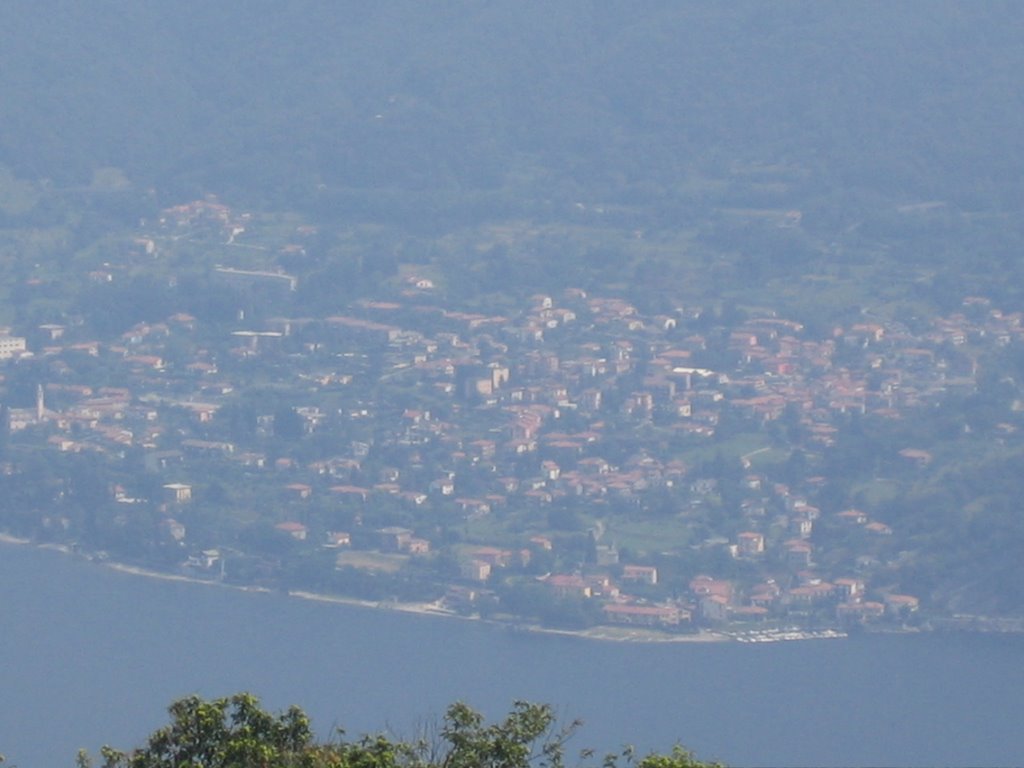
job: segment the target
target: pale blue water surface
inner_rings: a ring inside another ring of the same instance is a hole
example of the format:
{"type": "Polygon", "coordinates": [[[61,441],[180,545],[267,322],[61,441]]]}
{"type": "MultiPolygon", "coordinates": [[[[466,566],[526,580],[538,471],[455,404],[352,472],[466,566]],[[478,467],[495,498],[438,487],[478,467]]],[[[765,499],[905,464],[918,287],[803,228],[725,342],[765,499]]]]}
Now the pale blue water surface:
{"type": "Polygon", "coordinates": [[[57,553],[24,546],[0,545],[0,752],[20,768],[71,766],[79,746],[95,751],[103,742],[129,748],[166,721],[165,707],[173,698],[195,692],[212,697],[250,689],[275,709],[297,702],[311,714],[321,736],[338,724],[352,734],[388,728],[404,736],[460,698],[495,718],[515,699],[549,702],[567,717],[587,722],[571,746],[613,749],[628,741],[643,749],[667,750],[678,740],[702,757],[740,766],[767,765],[1019,765],[1024,763],[1024,638],[1015,636],[864,636],[851,639],[769,644],[618,644],[544,635],[514,634],[482,624],[335,605],[127,575],[57,553]]]}

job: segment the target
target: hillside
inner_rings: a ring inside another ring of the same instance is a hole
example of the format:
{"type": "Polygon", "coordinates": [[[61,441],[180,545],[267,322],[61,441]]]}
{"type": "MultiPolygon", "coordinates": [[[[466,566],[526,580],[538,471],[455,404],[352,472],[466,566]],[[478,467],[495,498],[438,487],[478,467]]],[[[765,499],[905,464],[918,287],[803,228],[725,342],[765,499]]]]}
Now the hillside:
{"type": "Polygon", "coordinates": [[[767,8],[760,4],[616,3],[449,3],[441,7],[401,1],[371,7],[314,1],[140,4],[115,0],[89,6],[51,0],[7,5],[3,11],[0,92],[7,116],[0,134],[0,159],[22,177],[88,181],[99,167],[116,167],[141,186],[170,191],[236,192],[277,204],[316,204],[319,184],[338,195],[348,190],[448,192],[461,202],[485,191],[504,192],[511,206],[575,197],[658,207],[686,201],[695,177],[741,166],[800,168],[804,195],[947,201],[964,209],[1014,210],[1020,203],[1022,109],[1014,76],[1024,65],[1018,41],[1024,14],[1015,4],[909,3],[838,8],[800,2],[767,8]]]}
{"type": "Polygon", "coordinates": [[[4,326],[1,526],[19,536],[205,578],[390,600],[444,601],[444,610],[575,626],[662,619],[676,629],[743,621],[917,625],[959,614],[1015,623],[1021,614],[1017,464],[1021,456],[1024,275],[1021,36],[1024,11],[1016,4],[911,3],[851,6],[666,3],[407,3],[252,2],[144,4],[110,0],[87,7],[50,0],[0,9],[0,319],[4,326]]]}

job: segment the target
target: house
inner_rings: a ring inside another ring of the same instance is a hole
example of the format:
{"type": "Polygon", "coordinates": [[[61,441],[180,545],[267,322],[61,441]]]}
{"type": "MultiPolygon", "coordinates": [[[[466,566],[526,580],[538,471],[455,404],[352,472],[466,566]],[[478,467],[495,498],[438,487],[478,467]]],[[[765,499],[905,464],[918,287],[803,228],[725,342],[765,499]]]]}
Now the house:
{"type": "Polygon", "coordinates": [[[592,596],[592,588],[584,578],[578,574],[550,574],[541,581],[559,598],[588,598],[592,596]]]}
{"type": "Polygon", "coordinates": [[[546,551],[551,551],[553,548],[553,543],[550,538],[540,535],[536,535],[529,538],[530,544],[539,549],[546,551]]]}
{"type": "Polygon", "coordinates": [[[741,557],[754,557],[763,554],[765,548],[764,537],[761,533],[748,531],[738,534],[738,552],[741,557]]]}
{"type": "Polygon", "coordinates": [[[855,509],[847,509],[836,514],[837,518],[846,523],[856,525],[865,525],[868,521],[868,516],[862,511],[855,509]]]}
{"type": "Polygon", "coordinates": [[[751,605],[763,607],[767,609],[775,605],[781,594],[781,590],[773,578],[756,585],[750,590],[749,601],[751,605]]]}
{"type": "Polygon", "coordinates": [[[407,553],[411,555],[422,555],[430,553],[430,543],[427,539],[413,537],[409,539],[404,548],[407,553]]]}
{"type": "Polygon", "coordinates": [[[152,355],[129,355],[125,357],[125,361],[131,363],[135,364],[143,368],[150,368],[156,370],[163,370],[164,366],[164,361],[160,356],[152,355]]]}
{"type": "Polygon", "coordinates": [[[5,360],[24,355],[27,350],[25,337],[16,337],[10,335],[10,329],[5,328],[0,330],[0,360],[5,360]]]}
{"type": "Polygon", "coordinates": [[[932,454],[925,450],[910,448],[906,448],[899,451],[900,457],[918,468],[925,468],[932,462],[933,458],[932,454]]]}
{"type": "Polygon", "coordinates": [[[818,581],[817,583],[812,583],[790,589],[785,596],[786,601],[792,606],[807,606],[820,603],[830,599],[836,594],[836,589],[831,583],[818,581]]]}
{"type": "Polygon", "coordinates": [[[651,585],[652,586],[658,584],[658,573],[657,568],[653,566],[633,565],[624,565],[621,580],[651,585]]]}
{"type": "Polygon", "coordinates": [[[292,483],[285,486],[286,494],[292,498],[303,500],[308,499],[312,493],[312,488],[308,485],[300,483],[292,483]]]}
{"type": "Polygon", "coordinates": [[[476,519],[485,516],[491,512],[491,505],[488,501],[472,498],[459,498],[454,501],[466,515],[468,519],[476,519]]]}
{"type": "Polygon", "coordinates": [[[486,563],[492,567],[506,567],[510,565],[515,557],[515,552],[508,550],[484,546],[482,547],[476,547],[471,550],[472,558],[486,563]]]}
{"type": "Polygon", "coordinates": [[[334,548],[347,547],[351,546],[351,535],[347,532],[335,531],[337,532],[328,532],[325,547],[334,548]]]}
{"type": "Polygon", "coordinates": [[[39,331],[51,341],[56,341],[63,337],[65,330],[65,326],[57,324],[49,324],[43,324],[38,326],[39,331]]]}
{"type": "Polygon", "coordinates": [[[722,597],[728,602],[732,599],[733,587],[731,582],[723,580],[715,579],[706,575],[699,575],[690,581],[689,586],[691,593],[698,598],[714,595],[722,597]]]}
{"type": "Polygon", "coordinates": [[[865,586],[863,581],[859,579],[847,578],[835,579],[835,586],[840,597],[846,601],[855,601],[860,599],[864,592],[865,586]]]}
{"type": "Polygon", "coordinates": [[[475,559],[471,559],[460,563],[460,574],[462,578],[470,581],[485,582],[490,576],[492,569],[490,564],[482,560],[475,559]]]}
{"type": "Polygon", "coordinates": [[[604,574],[594,574],[584,577],[585,584],[589,585],[591,596],[617,599],[620,593],[618,589],[613,583],[608,575],[604,574]]]}
{"type": "Polygon", "coordinates": [[[785,549],[785,556],[787,561],[791,565],[798,567],[805,567],[811,565],[812,559],[813,547],[809,542],[799,539],[786,542],[785,549]]]}
{"type": "Polygon", "coordinates": [[[919,607],[919,600],[916,596],[892,593],[884,596],[883,599],[886,613],[895,617],[902,618],[906,618],[912,613],[916,612],[919,607]]]}
{"type": "Polygon", "coordinates": [[[428,488],[431,493],[438,494],[442,496],[449,496],[455,493],[455,485],[453,480],[447,477],[443,477],[435,480],[429,484],[428,488]]]}
{"type": "Polygon", "coordinates": [[[192,497],[192,486],[180,483],[168,483],[163,486],[165,493],[165,497],[170,501],[176,503],[185,503],[191,501],[192,497]]]}
{"type": "Polygon", "coordinates": [[[275,529],[289,535],[293,538],[299,541],[303,541],[307,538],[308,530],[304,524],[296,521],[287,521],[275,525],[275,529]]]}
{"type": "Polygon", "coordinates": [[[549,460],[542,461],[541,470],[543,476],[546,481],[556,481],[560,478],[561,471],[559,466],[556,462],[549,460]]]}
{"type": "Polygon", "coordinates": [[[185,567],[203,570],[210,570],[220,561],[221,557],[219,550],[215,549],[207,549],[201,551],[199,554],[191,555],[185,563],[185,567]]]}
{"type": "Polygon", "coordinates": [[[552,494],[544,490],[539,489],[527,490],[522,494],[524,498],[535,504],[547,504],[552,502],[553,498],[552,494]]]}
{"type": "Polygon", "coordinates": [[[806,539],[810,537],[813,529],[813,522],[810,517],[803,515],[799,515],[793,517],[790,521],[790,529],[792,533],[802,539],[806,539]]]}
{"type": "Polygon", "coordinates": [[[396,526],[388,526],[377,531],[378,542],[380,547],[383,551],[396,552],[404,551],[408,549],[409,543],[412,539],[412,530],[396,526]]]}
{"type": "Polygon", "coordinates": [[[729,600],[722,595],[712,594],[701,597],[699,604],[700,612],[703,618],[709,621],[726,621],[729,615],[729,600]]]}

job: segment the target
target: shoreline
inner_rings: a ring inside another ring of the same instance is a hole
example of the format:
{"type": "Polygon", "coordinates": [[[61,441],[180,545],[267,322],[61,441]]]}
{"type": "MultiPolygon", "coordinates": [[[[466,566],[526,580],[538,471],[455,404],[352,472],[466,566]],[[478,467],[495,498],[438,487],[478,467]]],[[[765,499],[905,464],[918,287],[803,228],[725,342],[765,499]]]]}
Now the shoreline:
{"type": "Polygon", "coordinates": [[[462,615],[433,603],[410,603],[375,601],[343,596],[318,593],[302,590],[277,590],[265,587],[236,585],[124,563],[97,559],[88,555],[75,553],[68,546],[56,544],[37,544],[27,539],[0,533],[0,545],[34,546],[39,549],[55,551],[68,555],[76,555],[82,560],[123,574],[165,581],[216,587],[251,593],[280,594],[291,598],[364,609],[393,611],[411,615],[452,619],[483,624],[519,633],[555,635],[602,642],[660,643],[724,643],[735,642],[735,638],[726,633],[702,629],[693,634],[673,634],[653,629],[604,625],[578,630],[553,628],[531,623],[514,622],[462,615]]]}
{"type": "MultiPolygon", "coordinates": [[[[430,603],[377,601],[301,590],[279,590],[266,587],[237,585],[113,561],[108,561],[75,552],[68,546],[59,544],[37,544],[31,540],[0,532],[0,545],[30,546],[76,556],[85,561],[123,574],[165,581],[217,587],[251,593],[278,594],[291,598],[364,609],[393,611],[411,615],[452,619],[483,624],[517,633],[554,635],[601,642],[661,644],[751,643],[784,642],[848,638],[847,633],[839,630],[816,630],[793,628],[780,629],[748,628],[738,629],[727,627],[715,630],[701,629],[694,633],[676,634],[652,628],[608,625],[600,625],[583,629],[563,629],[509,620],[484,618],[474,615],[466,616],[443,607],[437,602],[430,603]]],[[[867,631],[906,634],[923,633],[925,628],[868,629],[867,631]]]]}
{"type": "Polygon", "coordinates": [[[512,631],[533,634],[546,634],[568,636],[577,638],[613,642],[661,642],[665,643],[684,642],[731,642],[732,638],[723,633],[704,630],[691,634],[676,635],[655,630],[603,625],[581,630],[572,630],[553,628],[531,623],[526,623],[461,615],[436,603],[377,602],[310,592],[302,590],[294,590],[287,593],[289,597],[307,600],[383,610],[388,610],[422,616],[430,616],[479,623],[512,631]]]}
{"type": "MultiPolygon", "coordinates": [[[[377,601],[299,590],[276,590],[265,587],[235,585],[115,562],[100,562],[86,558],[91,562],[125,574],[161,580],[218,587],[245,592],[280,594],[290,598],[379,611],[389,611],[418,616],[426,616],[472,622],[526,634],[545,634],[608,642],[663,643],[709,643],[734,642],[735,638],[725,633],[702,629],[692,634],[673,634],[645,628],[618,627],[603,625],[580,630],[558,629],[530,623],[519,623],[461,615],[436,603],[394,602],[377,601]]],[[[72,554],[65,546],[61,551],[72,554]]]]}

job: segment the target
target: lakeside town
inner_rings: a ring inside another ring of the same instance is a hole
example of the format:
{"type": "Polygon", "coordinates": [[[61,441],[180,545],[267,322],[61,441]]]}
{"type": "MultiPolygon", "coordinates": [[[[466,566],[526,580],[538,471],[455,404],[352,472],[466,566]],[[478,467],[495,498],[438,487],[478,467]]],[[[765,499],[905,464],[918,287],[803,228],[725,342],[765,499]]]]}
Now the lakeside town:
{"type": "MultiPolygon", "coordinates": [[[[444,612],[506,621],[512,626],[652,628],[672,633],[731,632],[739,639],[834,636],[853,629],[977,625],[985,617],[957,615],[905,584],[904,568],[914,560],[913,533],[885,516],[884,489],[905,478],[926,477],[938,459],[929,445],[893,445],[892,456],[866,456],[875,482],[861,488],[862,505],[834,492],[827,453],[870,420],[896,423],[931,417],[952,397],[977,393],[987,357],[1024,340],[1024,314],[1002,312],[984,297],[966,297],[959,311],[913,324],[875,316],[815,334],[771,309],[677,306],[662,312],[643,311],[622,297],[572,289],[497,307],[448,305],[442,279],[422,265],[404,264],[386,292],[318,315],[296,312],[297,271],[313,227],[296,226],[274,243],[254,238],[260,223],[208,199],[169,209],[126,241],[120,254],[71,278],[102,290],[158,263],[169,286],[178,280],[172,256],[183,242],[235,247],[244,257],[212,267],[207,277],[243,302],[231,316],[213,322],[181,308],[103,338],[69,309],[31,327],[10,327],[0,338],[0,370],[6,386],[4,488],[36,488],[9,495],[3,524],[14,535],[189,578],[369,599],[381,604],[427,603],[444,612]]],[[[1000,440],[1014,441],[1020,422],[1016,402],[991,425],[1000,440]]],[[[32,277],[27,289],[45,291],[46,278],[32,277]]]]}

